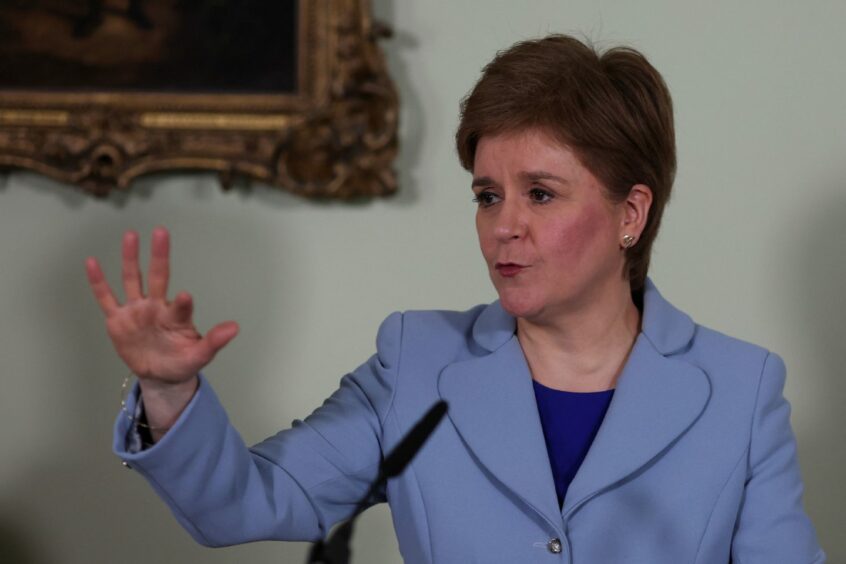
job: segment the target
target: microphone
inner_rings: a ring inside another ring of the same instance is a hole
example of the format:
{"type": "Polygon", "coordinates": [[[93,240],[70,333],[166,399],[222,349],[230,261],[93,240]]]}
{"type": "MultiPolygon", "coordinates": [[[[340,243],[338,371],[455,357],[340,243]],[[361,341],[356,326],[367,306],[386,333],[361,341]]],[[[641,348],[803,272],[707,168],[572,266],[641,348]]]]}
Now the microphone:
{"type": "Polygon", "coordinates": [[[378,477],[371,485],[366,495],[359,501],[353,514],[333,532],[326,541],[321,540],[314,543],[310,552],[307,564],[349,564],[351,555],[350,544],[354,521],[368,506],[372,498],[388,479],[400,475],[436,428],[448,410],[448,404],[442,400],[434,404],[404,437],[382,462],[378,477]]]}

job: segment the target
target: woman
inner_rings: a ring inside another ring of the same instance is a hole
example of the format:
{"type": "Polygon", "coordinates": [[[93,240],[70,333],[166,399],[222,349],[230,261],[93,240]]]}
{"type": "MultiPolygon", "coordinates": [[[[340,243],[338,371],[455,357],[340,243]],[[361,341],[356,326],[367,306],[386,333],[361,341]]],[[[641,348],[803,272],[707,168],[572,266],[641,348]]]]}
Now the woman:
{"type": "Polygon", "coordinates": [[[126,304],[118,304],[94,259],[88,260],[88,274],[118,352],[139,379],[126,408],[151,427],[145,445],[139,438],[145,428],[121,414],[116,425],[115,452],[147,478],[186,529],[202,544],[222,545],[261,539],[316,539],[349,514],[378,473],[380,460],[435,400],[448,400],[449,416],[402,475],[390,481],[377,501],[389,501],[401,550],[406,562],[737,563],[821,563],[826,560],[800,502],[802,490],[787,402],[783,399],[784,366],[778,355],[699,326],[663,298],[647,275],[650,252],[675,175],[675,147],[670,96],[658,72],[636,51],[621,47],[600,54],[571,37],[553,36],[516,45],[495,57],[463,104],[456,145],[463,165],[472,173],[480,246],[500,300],[462,312],[426,311],[391,314],[379,329],[376,355],[342,379],[340,388],[306,420],[247,450],[207,383],[198,373],[238,331],[234,322],[222,323],[201,337],[191,322],[191,297],[183,292],[167,303],[168,235],[162,228],[154,231],[147,297],[142,294],[136,234],[127,233],[122,247],[126,304]]]}

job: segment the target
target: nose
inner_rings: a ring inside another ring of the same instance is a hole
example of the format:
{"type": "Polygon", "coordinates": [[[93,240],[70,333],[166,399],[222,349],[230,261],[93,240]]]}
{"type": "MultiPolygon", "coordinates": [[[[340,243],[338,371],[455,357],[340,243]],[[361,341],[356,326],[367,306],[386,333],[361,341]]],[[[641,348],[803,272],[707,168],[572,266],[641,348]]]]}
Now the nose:
{"type": "Polygon", "coordinates": [[[507,200],[501,203],[494,230],[497,239],[503,242],[516,239],[520,239],[525,236],[527,229],[527,225],[523,211],[517,204],[507,200]]]}

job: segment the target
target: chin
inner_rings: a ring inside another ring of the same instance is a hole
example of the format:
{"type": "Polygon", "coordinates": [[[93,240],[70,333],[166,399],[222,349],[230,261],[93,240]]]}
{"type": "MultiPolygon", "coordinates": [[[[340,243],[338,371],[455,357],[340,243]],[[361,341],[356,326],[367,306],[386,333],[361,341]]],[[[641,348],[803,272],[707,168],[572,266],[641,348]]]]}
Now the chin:
{"type": "Polygon", "coordinates": [[[508,292],[499,293],[500,304],[504,311],[513,317],[530,319],[538,316],[543,311],[543,305],[532,299],[528,296],[514,295],[508,292]]]}

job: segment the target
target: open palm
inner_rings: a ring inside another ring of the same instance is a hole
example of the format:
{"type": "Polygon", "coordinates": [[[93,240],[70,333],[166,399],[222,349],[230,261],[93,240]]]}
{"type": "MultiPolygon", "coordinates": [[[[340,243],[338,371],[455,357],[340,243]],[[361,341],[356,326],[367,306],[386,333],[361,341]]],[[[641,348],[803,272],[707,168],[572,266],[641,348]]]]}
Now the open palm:
{"type": "Polygon", "coordinates": [[[190,294],[181,291],[172,301],[166,301],[169,276],[169,232],[160,226],[153,231],[147,292],[144,296],[138,258],[139,240],[137,233],[129,231],[124,234],[122,245],[122,278],[126,299],[122,305],[118,302],[96,259],[88,257],[86,264],[88,279],[96,299],[105,315],[107,330],[117,352],[130,369],[144,384],[164,386],[186,382],[194,378],[238,332],[238,325],[231,321],[218,324],[204,336],[199,333],[193,323],[193,303],[190,294]]]}

